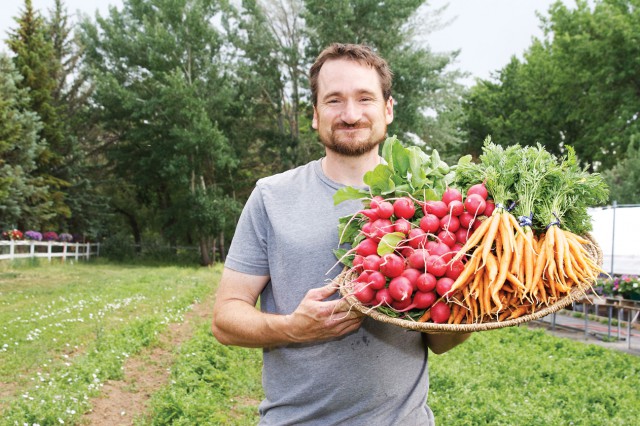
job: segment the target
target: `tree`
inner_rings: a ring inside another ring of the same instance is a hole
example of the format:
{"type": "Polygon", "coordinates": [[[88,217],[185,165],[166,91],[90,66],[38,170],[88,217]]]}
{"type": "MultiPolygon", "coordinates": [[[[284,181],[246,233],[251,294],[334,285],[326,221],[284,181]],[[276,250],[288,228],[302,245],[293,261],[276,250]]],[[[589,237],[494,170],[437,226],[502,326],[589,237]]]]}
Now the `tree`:
{"type": "Polygon", "coordinates": [[[149,208],[155,221],[150,227],[173,243],[197,241],[201,248],[202,264],[211,264],[210,250],[213,240],[224,227],[225,216],[206,227],[193,220],[194,213],[205,206],[225,205],[233,212],[233,183],[226,178],[238,163],[228,138],[219,126],[231,120],[227,113],[235,97],[234,88],[236,82],[224,63],[223,37],[213,23],[222,11],[216,1],[205,0],[131,0],[125,2],[122,12],[112,7],[108,17],[97,16],[96,26],[86,19],[82,24],[83,41],[88,50],[86,58],[96,85],[93,100],[98,108],[103,128],[117,139],[106,153],[112,173],[124,179],[135,191],[136,201],[149,208]]]}
{"type": "Polygon", "coordinates": [[[636,135],[629,144],[625,158],[610,169],[603,172],[603,176],[609,187],[609,198],[611,202],[616,201],[620,204],[640,204],[640,165],[640,136],[636,135]]]}
{"type": "Polygon", "coordinates": [[[25,9],[17,20],[18,28],[10,33],[7,44],[14,53],[13,59],[16,69],[24,78],[18,83],[20,87],[29,89],[29,103],[28,108],[38,114],[42,125],[39,136],[46,141],[46,148],[41,151],[36,162],[37,167],[35,173],[41,177],[48,188],[47,196],[51,203],[52,213],[46,215],[51,221],[39,224],[43,228],[47,228],[60,217],[68,218],[71,214],[70,207],[66,204],[64,190],[69,184],[61,172],[64,168],[64,158],[69,148],[65,139],[62,123],[58,110],[53,100],[53,94],[56,88],[56,76],[58,72],[58,63],[55,58],[52,41],[48,38],[46,23],[38,12],[33,9],[31,0],[25,0],[25,9]]]}
{"type": "Polygon", "coordinates": [[[625,157],[627,144],[632,136],[638,134],[640,123],[638,116],[640,101],[640,70],[636,61],[640,54],[640,11],[637,0],[602,0],[593,2],[592,8],[585,0],[578,0],[572,10],[559,1],[550,7],[548,17],[540,17],[545,36],[544,40],[535,40],[521,61],[514,57],[508,65],[497,73],[497,81],[481,81],[470,92],[465,102],[466,122],[464,126],[472,143],[470,149],[473,154],[487,134],[491,134],[495,142],[507,145],[515,143],[528,144],[542,143],[550,152],[562,153],[566,144],[574,147],[579,158],[594,169],[608,169],[625,157]]]}
{"type": "Polygon", "coordinates": [[[37,159],[46,148],[46,144],[39,136],[41,125],[37,114],[28,110],[29,98],[28,89],[18,87],[22,77],[18,74],[10,58],[4,54],[0,54],[0,228],[17,227],[22,230],[34,229],[44,220],[49,219],[50,203],[47,198],[47,190],[42,178],[34,174],[37,159]]]}

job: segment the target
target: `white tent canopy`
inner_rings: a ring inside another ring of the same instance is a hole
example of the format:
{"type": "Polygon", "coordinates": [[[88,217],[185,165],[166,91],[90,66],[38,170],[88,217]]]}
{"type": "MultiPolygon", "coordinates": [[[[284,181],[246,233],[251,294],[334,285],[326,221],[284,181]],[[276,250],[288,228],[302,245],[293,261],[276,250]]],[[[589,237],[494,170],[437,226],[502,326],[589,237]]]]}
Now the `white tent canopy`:
{"type": "Polygon", "coordinates": [[[640,275],[640,206],[613,206],[588,209],[592,219],[593,228],[592,235],[603,250],[603,269],[611,274],[629,274],[640,275]]]}

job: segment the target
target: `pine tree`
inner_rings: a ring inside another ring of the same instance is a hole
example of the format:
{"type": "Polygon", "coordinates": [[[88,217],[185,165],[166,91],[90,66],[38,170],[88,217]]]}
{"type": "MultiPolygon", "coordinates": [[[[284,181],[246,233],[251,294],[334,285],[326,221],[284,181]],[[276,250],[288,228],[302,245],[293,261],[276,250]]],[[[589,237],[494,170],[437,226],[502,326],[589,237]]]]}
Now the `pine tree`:
{"type": "MultiPolygon", "coordinates": [[[[46,143],[46,148],[40,152],[36,162],[36,174],[41,177],[49,189],[47,197],[52,204],[54,215],[49,218],[55,222],[58,217],[69,217],[71,212],[65,201],[64,188],[69,185],[64,172],[65,157],[70,151],[68,140],[65,138],[63,122],[60,118],[59,110],[54,101],[54,96],[57,86],[56,78],[59,74],[59,65],[54,53],[54,46],[48,34],[45,21],[33,7],[31,0],[25,0],[24,10],[16,22],[18,26],[9,36],[7,43],[14,54],[13,60],[16,69],[24,78],[17,84],[21,88],[28,89],[30,102],[26,107],[38,115],[42,124],[39,135],[46,143]]],[[[44,228],[51,227],[52,222],[44,222],[40,225],[44,228]]]]}
{"type": "Polygon", "coordinates": [[[4,54],[0,54],[0,228],[4,229],[16,227],[22,230],[37,229],[39,223],[51,217],[51,204],[47,199],[47,191],[42,178],[34,175],[37,160],[46,147],[39,135],[42,126],[36,114],[27,110],[26,106],[29,102],[28,90],[18,87],[22,78],[17,72],[10,58],[4,54]]]}

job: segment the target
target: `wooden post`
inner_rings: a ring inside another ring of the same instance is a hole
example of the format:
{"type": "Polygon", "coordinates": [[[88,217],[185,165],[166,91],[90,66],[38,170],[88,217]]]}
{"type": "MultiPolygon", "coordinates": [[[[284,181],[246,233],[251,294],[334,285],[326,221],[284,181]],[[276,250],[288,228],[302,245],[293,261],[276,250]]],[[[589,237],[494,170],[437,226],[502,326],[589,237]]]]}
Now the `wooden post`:
{"type": "Polygon", "coordinates": [[[87,260],[90,259],[91,246],[90,243],[86,243],[86,258],[87,260]]]}
{"type": "Polygon", "coordinates": [[[47,249],[47,253],[48,261],[51,262],[52,248],[52,243],[50,240],[48,243],[47,249]]]}
{"type": "Polygon", "coordinates": [[[67,242],[63,242],[63,262],[66,262],[67,246],[67,242]]]}
{"type": "Polygon", "coordinates": [[[10,259],[13,260],[15,255],[15,250],[14,248],[15,244],[14,240],[10,240],[9,245],[9,251],[10,259]]]}

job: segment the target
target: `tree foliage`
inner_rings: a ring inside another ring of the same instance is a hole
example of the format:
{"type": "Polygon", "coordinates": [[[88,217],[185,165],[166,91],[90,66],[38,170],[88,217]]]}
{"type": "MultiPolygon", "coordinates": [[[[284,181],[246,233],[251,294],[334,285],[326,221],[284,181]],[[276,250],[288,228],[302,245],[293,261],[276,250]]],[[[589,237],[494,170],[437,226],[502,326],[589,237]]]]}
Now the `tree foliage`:
{"type": "Polygon", "coordinates": [[[0,228],[5,229],[16,227],[25,230],[38,225],[43,218],[47,218],[50,213],[50,202],[47,196],[47,190],[42,178],[36,174],[37,160],[46,147],[39,135],[42,125],[37,115],[28,109],[29,99],[28,90],[20,87],[21,78],[9,56],[0,53],[0,228]]]}
{"type": "Polygon", "coordinates": [[[547,17],[540,17],[545,36],[543,40],[536,40],[525,53],[522,61],[514,57],[509,64],[497,72],[495,81],[481,81],[471,89],[465,103],[466,118],[465,127],[470,140],[469,152],[477,154],[483,140],[490,133],[495,142],[506,145],[516,143],[531,145],[540,142],[551,152],[562,153],[566,145],[573,145],[579,158],[594,168],[608,169],[626,156],[626,148],[631,138],[640,132],[639,110],[640,100],[640,68],[637,61],[640,56],[640,10],[637,0],[600,0],[592,3],[578,0],[573,9],[558,1],[550,7],[547,17]]]}
{"type": "MultiPolygon", "coordinates": [[[[94,102],[98,105],[103,128],[116,136],[118,142],[109,147],[107,155],[113,175],[122,176],[135,191],[135,201],[127,206],[118,206],[136,217],[133,207],[140,203],[150,208],[156,226],[168,240],[175,243],[208,240],[224,229],[228,216],[216,214],[205,228],[200,220],[188,220],[197,214],[209,214],[200,210],[203,196],[212,204],[223,202],[233,206],[232,182],[225,178],[237,165],[236,156],[222,128],[229,119],[228,110],[234,97],[234,77],[227,70],[223,61],[223,37],[213,23],[220,13],[220,5],[210,0],[132,0],[125,3],[121,11],[111,7],[108,17],[98,16],[96,26],[86,19],[82,24],[87,63],[91,68],[95,83],[94,102]]],[[[203,263],[210,263],[207,249],[201,252],[203,263]]]]}
{"type": "Polygon", "coordinates": [[[16,19],[17,27],[9,36],[7,43],[14,54],[13,59],[17,71],[22,75],[23,79],[18,83],[20,87],[28,89],[29,97],[28,109],[38,114],[41,122],[40,137],[46,141],[46,148],[40,152],[36,162],[37,167],[34,173],[40,176],[49,189],[46,193],[51,205],[51,213],[43,216],[39,225],[45,228],[57,219],[70,217],[71,211],[65,200],[65,189],[69,184],[64,172],[65,157],[70,148],[64,134],[64,130],[58,109],[53,98],[57,85],[56,77],[59,73],[59,64],[55,57],[53,44],[49,36],[46,22],[33,7],[31,0],[25,0],[25,7],[20,17],[16,19]]]}

